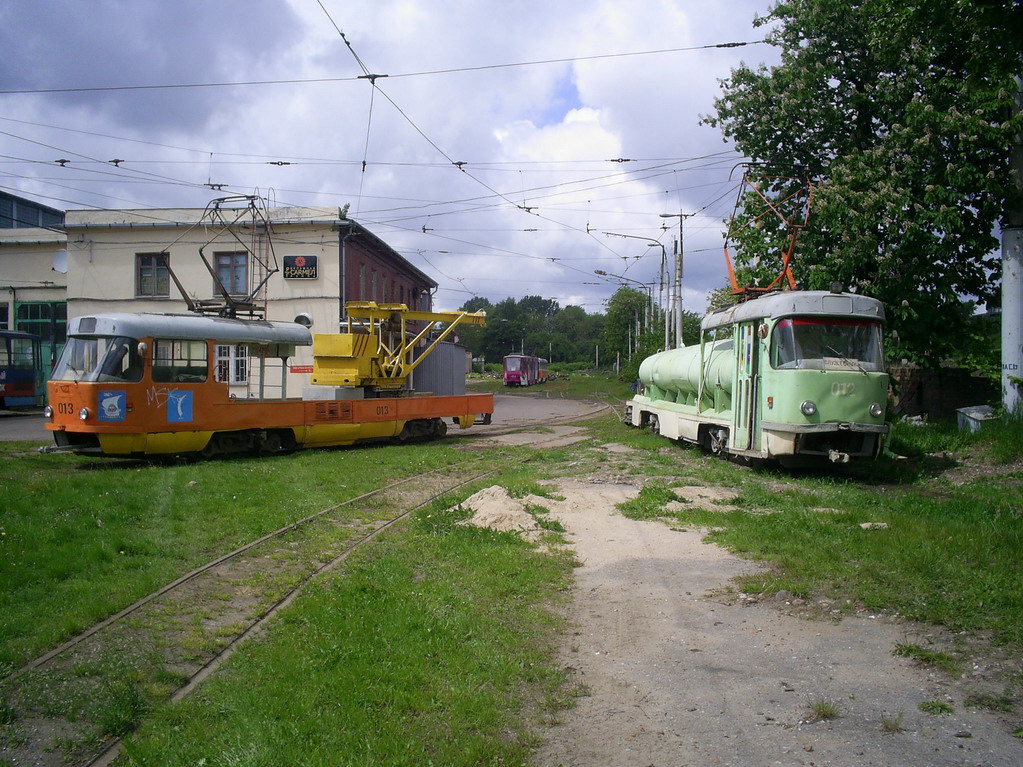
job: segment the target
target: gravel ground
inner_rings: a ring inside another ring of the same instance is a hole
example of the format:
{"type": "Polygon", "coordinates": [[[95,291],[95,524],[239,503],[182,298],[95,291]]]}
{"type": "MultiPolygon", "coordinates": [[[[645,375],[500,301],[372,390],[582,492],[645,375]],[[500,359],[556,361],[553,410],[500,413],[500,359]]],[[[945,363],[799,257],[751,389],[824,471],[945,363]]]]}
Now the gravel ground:
{"type": "Polygon", "coordinates": [[[952,679],[892,654],[896,643],[921,642],[918,633],[933,630],[864,614],[835,622],[787,614],[785,599],[722,598],[731,577],[756,570],[755,566],[703,541],[701,531],[674,531],[662,522],[629,520],[615,510],[615,504],[635,496],[639,487],[608,480],[579,478],[558,484],[565,501],[544,500],[552,515],[566,527],[570,544],[581,561],[569,617],[575,628],[562,647],[561,658],[585,693],[546,734],[535,761],[542,767],[592,767],[599,765],[647,767],[786,765],[1011,767],[1023,765],[1023,741],[1011,735],[1018,725],[1010,716],[963,705],[969,680],[952,679]],[[950,703],[952,714],[927,714],[917,707],[926,700],[950,703]],[[830,720],[813,713],[835,711],[830,720]]]}

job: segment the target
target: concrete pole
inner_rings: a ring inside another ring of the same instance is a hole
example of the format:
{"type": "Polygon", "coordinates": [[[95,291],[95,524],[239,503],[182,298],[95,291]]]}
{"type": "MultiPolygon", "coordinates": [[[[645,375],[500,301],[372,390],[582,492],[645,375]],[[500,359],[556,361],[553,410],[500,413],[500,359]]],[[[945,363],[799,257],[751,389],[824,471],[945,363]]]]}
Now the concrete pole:
{"type": "Polygon", "coordinates": [[[681,348],[684,346],[682,329],[683,325],[683,319],[681,295],[681,290],[683,266],[683,229],[685,216],[680,216],[680,227],[678,247],[675,254],[675,325],[676,323],[675,334],[676,348],[681,348]]]}
{"type": "MultiPolygon", "coordinates": [[[[1018,382],[1023,375],[1023,202],[1018,201],[1015,207],[1007,211],[1002,227],[1002,367],[1001,376],[1002,404],[1005,410],[1011,413],[1019,410],[1023,386],[1018,382]]],[[[1010,170],[1015,182],[1016,191],[1023,196],[1023,136],[1017,134],[1010,156],[1010,170]]],[[[1023,112],[1023,79],[1017,76],[1016,114],[1023,112]]]]}

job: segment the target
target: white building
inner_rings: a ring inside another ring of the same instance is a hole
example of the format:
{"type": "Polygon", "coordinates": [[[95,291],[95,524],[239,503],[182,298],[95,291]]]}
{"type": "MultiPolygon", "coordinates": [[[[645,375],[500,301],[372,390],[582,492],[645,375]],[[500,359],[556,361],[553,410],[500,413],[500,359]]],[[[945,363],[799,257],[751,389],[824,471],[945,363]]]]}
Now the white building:
{"type": "MultiPolygon", "coordinates": [[[[311,322],[313,332],[338,332],[345,302],[360,300],[404,304],[419,310],[430,310],[437,283],[338,208],[317,207],[256,209],[241,198],[207,209],[77,210],[64,213],[6,194],[0,200],[0,327],[30,331],[44,338],[44,363],[56,358],[63,344],[67,318],[99,313],[120,312],[188,313],[193,306],[212,314],[236,310],[239,317],[255,315],[266,319],[311,322]]],[[[218,348],[219,370],[240,397],[253,393],[253,370],[236,347],[218,348]]],[[[312,367],[311,349],[301,349],[290,362],[289,387],[301,387],[312,367]]]]}

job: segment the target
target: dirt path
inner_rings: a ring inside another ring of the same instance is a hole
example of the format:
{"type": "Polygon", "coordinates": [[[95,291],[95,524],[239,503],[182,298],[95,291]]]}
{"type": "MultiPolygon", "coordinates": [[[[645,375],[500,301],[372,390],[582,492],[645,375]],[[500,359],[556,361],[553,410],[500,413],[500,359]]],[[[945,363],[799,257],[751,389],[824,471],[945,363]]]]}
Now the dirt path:
{"type": "Polygon", "coordinates": [[[587,692],[546,735],[535,762],[543,767],[730,765],[928,766],[1015,767],[1023,763],[1023,741],[1009,735],[1014,727],[991,712],[965,707],[957,683],[891,654],[896,643],[918,641],[907,635],[910,627],[864,616],[833,622],[792,617],[772,605],[747,600],[728,605],[716,594],[735,576],[754,566],[702,541],[702,533],[673,531],[664,523],[630,521],[613,507],[636,494],[638,487],[575,479],[558,485],[565,501],[544,500],[553,517],[561,521],[581,562],[569,616],[577,632],[566,638],[561,657],[587,692]],[[935,716],[918,710],[919,703],[936,700],[951,702],[955,713],[935,716]],[[810,708],[821,702],[837,706],[837,719],[815,721],[810,708]]]}

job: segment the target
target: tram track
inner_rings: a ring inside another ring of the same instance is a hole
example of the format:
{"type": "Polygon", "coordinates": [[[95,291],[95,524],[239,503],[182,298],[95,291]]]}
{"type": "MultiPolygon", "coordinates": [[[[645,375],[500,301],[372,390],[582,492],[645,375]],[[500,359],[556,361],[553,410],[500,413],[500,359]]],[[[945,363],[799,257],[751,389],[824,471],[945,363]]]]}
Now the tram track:
{"type": "MultiPolygon", "coordinates": [[[[298,579],[278,594],[273,594],[246,623],[213,653],[200,659],[189,670],[186,678],[168,697],[173,703],[186,697],[228,659],[246,641],[256,635],[312,581],[342,563],[361,547],[437,499],[506,468],[508,452],[503,449],[480,454],[425,472],[420,472],[325,508],[259,537],[188,572],[31,661],[0,681],[7,690],[13,689],[12,683],[31,673],[66,675],[77,665],[94,661],[106,646],[160,644],[166,637],[157,630],[150,635],[128,624],[143,625],[152,619],[152,613],[172,614],[184,624],[192,614],[181,618],[175,612],[184,603],[186,612],[220,585],[215,581],[218,573],[241,565],[257,572],[281,552],[289,553],[282,540],[293,533],[300,534],[320,521],[339,524],[346,534],[355,534],[328,557],[319,557],[323,553],[310,550],[301,555],[309,567],[303,571],[301,563],[288,574],[298,579]],[[405,493],[409,488],[415,499],[397,499],[397,513],[390,512],[373,520],[366,529],[353,530],[351,520],[346,525],[330,518],[331,513],[346,508],[356,516],[361,505],[369,510],[374,502],[387,504],[386,496],[405,493]],[[105,639],[100,638],[106,631],[116,631],[115,635],[105,639]],[[261,546],[275,553],[259,556],[261,546]]],[[[87,761],[77,762],[89,766],[110,764],[120,751],[122,742],[120,738],[108,742],[104,750],[87,761]]],[[[482,439],[528,428],[529,424],[510,424],[508,428],[474,436],[482,439]]],[[[532,443],[534,447],[555,441],[558,437],[544,437],[532,443]]],[[[581,417],[551,419],[547,424],[575,420],[581,417]]],[[[607,409],[601,406],[584,414],[589,417],[607,409]]],[[[29,676],[32,684],[38,684],[42,676],[29,676]]],[[[519,460],[523,462],[533,459],[528,456],[519,460]]]]}
{"type": "MultiPolygon", "coordinates": [[[[280,537],[320,518],[331,512],[373,497],[414,481],[463,465],[466,461],[410,476],[330,506],[261,536],[188,572],[66,641],[57,647],[30,661],[21,667],[0,679],[0,684],[11,682],[30,671],[43,666],[107,627],[125,619],[151,602],[177,589],[210,570],[234,559],[263,543],[280,537]]],[[[558,417],[546,421],[544,425],[561,425],[596,416],[609,409],[617,413],[609,403],[595,403],[595,407],[580,414],[558,417]]],[[[471,440],[504,435],[538,425],[530,420],[519,423],[510,423],[503,427],[482,431],[467,436],[471,440]]],[[[550,440],[539,440],[533,444],[540,445],[550,440]]]]}
{"type": "Polygon", "coordinates": [[[296,530],[322,517],[331,512],[373,497],[392,489],[423,478],[450,469],[452,464],[438,469],[413,475],[330,506],[275,530],[249,542],[196,568],[165,585],[66,641],[59,646],[36,658],[0,680],[0,684],[15,680],[26,673],[44,666],[87,639],[114,624],[125,619],[153,601],[183,586],[203,574],[240,556],[261,544],[296,530]]]}
{"type": "MultiPolygon", "coordinates": [[[[170,702],[175,703],[185,698],[209,677],[238,650],[241,645],[258,634],[279,613],[290,605],[300,594],[304,587],[317,577],[333,569],[350,557],[355,551],[422,508],[456,490],[500,471],[499,467],[474,474],[442,489],[380,524],[370,531],[351,542],[338,554],[316,568],[303,580],[274,603],[254,622],[234,638],[196,672],[170,696],[170,702]]],[[[123,738],[116,738],[100,753],[85,763],[85,767],[107,767],[120,753],[124,742],[123,738]]],[[[438,474],[439,470],[413,476],[321,511],[307,519],[316,518],[340,507],[421,478],[426,474],[438,474]]],[[[287,532],[307,520],[303,520],[270,535],[287,532]]],[[[254,547],[258,541],[242,548],[246,550],[254,547]]]]}

